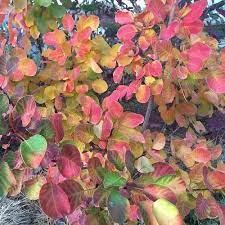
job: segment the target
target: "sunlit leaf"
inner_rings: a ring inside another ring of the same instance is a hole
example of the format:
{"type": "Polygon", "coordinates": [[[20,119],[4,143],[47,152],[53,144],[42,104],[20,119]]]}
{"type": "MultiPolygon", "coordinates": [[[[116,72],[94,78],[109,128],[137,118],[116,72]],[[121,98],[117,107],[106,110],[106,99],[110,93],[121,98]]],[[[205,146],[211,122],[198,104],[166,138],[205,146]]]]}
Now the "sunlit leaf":
{"type": "Polygon", "coordinates": [[[20,145],[20,152],[24,162],[26,165],[33,168],[37,168],[44,157],[45,153],[47,149],[47,144],[46,139],[42,136],[38,134],[37,134],[27,139],[29,140],[24,140],[20,145]]]}

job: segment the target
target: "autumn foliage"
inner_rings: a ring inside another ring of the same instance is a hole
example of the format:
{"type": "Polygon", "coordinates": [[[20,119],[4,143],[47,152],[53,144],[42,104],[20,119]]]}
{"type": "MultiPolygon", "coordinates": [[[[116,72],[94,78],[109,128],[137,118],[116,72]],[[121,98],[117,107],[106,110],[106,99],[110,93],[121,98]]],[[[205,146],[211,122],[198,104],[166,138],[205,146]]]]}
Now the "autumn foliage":
{"type": "Polygon", "coordinates": [[[49,0],[36,0],[32,4],[22,0],[15,0],[11,6],[8,0],[1,0],[0,5],[0,23],[7,21],[8,30],[1,33],[0,54],[1,58],[0,83],[0,131],[1,137],[0,196],[17,196],[22,190],[30,200],[38,200],[44,212],[50,217],[57,219],[67,216],[71,224],[135,224],[141,220],[147,225],[183,225],[184,218],[193,210],[199,219],[218,218],[221,224],[225,224],[225,207],[215,200],[214,194],[225,189],[225,165],[220,159],[223,148],[200,136],[205,129],[199,118],[213,115],[214,109],[224,112],[225,100],[225,50],[219,50],[217,41],[203,32],[204,25],[200,17],[207,5],[207,0],[199,0],[192,4],[180,6],[173,0],[146,0],[146,8],[139,15],[128,11],[118,11],[115,15],[115,23],[119,26],[115,44],[107,43],[103,35],[99,35],[100,19],[94,15],[71,15],[66,4],[59,5],[49,0]],[[146,129],[141,129],[144,119],[143,115],[125,110],[126,103],[131,99],[136,100],[139,106],[150,101],[156,106],[164,122],[169,125],[176,123],[181,127],[187,128],[186,135],[181,138],[146,129]],[[39,64],[30,53],[34,42],[42,43],[41,60],[39,64]]]}

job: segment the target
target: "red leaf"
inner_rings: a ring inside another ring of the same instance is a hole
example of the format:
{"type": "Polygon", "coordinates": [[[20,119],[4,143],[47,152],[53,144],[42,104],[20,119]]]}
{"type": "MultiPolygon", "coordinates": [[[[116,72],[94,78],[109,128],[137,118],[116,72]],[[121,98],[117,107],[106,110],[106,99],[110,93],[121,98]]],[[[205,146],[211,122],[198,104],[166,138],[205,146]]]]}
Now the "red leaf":
{"type": "Polygon", "coordinates": [[[131,128],[135,128],[136,127],[144,122],[144,117],[142,115],[131,112],[125,112],[122,117],[120,121],[120,124],[127,127],[131,128]]]}
{"type": "Polygon", "coordinates": [[[187,65],[188,70],[193,73],[196,73],[200,71],[203,67],[203,63],[201,59],[199,58],[193,58],[191,59],[190,59],[187,65]]]}
{"type": "Polygon", "coordinates": [[[55,141],[56,143],[60,142],[63,138],[64,136],[64,132],[62,122],[62,114],[58,113],[56,113],[52,115],[50,119],[52,124],[55,131],[55,141]]]}
{"type": "Polygon", "coordinates": [[[130,41],[136,34],[137,30],[135,26],[131,24],[126,24],[128,25],[122,25],[124,26],[120,27],[117,33],[117,37],[123,42],[130,41]]]}
{"type": "Polygon", "coordinates": [[[120,83],[120,81],[121,81],[124,69],[124,67],[122,66],[120,66],[116,68],[113,73],[113,81],[116,83],[120,83]]]}
{"type": "Polygon", "coordinates": [[[168,164],[159,162],[160,163],[156,163],[153,165],[155,170],[154,171],[152,174],[152,177],[155,179],[157,179],[163,176],[167,175],[171,175],[175,174],[175,172],[173,168],[169,165],[168,164]]]}
{"type": "Polygon", "coordinates": [[[77,182],[73,180],[66,180],[62,182],[59,185],[66,194],[69,200],[70,205],[71,209],[71,213],[81,204],[84,193],[84,191],[81,185],[77,182]]]}
{"type": "Polygon", "coordinates": [[[43,185],[41,189],[39,198],[40,200],[40,204],[43,210],[46,214],[52,218],[57,219],[62,218],[70,213],[71,209],[70,207],[69,200],[66,194],[62,189],[61,187],[56,184],[51,183],[47,183],[43,185]]]}
{"type": "Polygon", "coordinates": [[[73,19],[72,15],[68,14],[65,14],[62,19],[62,22],[63,26],[67,31],[71,32],[73,30],[75,23],[74,19],[73,19]]]}
{"type": "Polygon", "coordinates": [[[208,182],[212,187],[214,189],[221,189],[225,187],[225,174],[219,171],[212,171],[208,173],[208,177],[207,178],[208,182]]]}
{"type": "Polygon", "coordinates": [[[60,172],[63,176],[68,178],[73,177],[77,177],[80,173],[82,164],[81,160],[80,153],[76,148],[75,146],[69,144],[65,144],[67,145],[64,145],[61,153],[58,160],[58,167],[60,172]]]}
{"type": "Polygon", "coordinates": [[[176,201],[176,196],[174,192],[168,188],[166,187],[155,185],[150,185],[146,187],[145,186],[144,191],[150,194],[154,199],[155,200],[162,198],[163,198],[173,203],[177,202],[176,201]]]}
{"type": "Polygon", "coordinates": [[[132,23],[134,22],[134,19],[132,13],[127,11],[128,12],[124,11],[118,11],[115,15],[115,21],[120,24],[122,25],[132,23]]]}
{"type": "Polygon", "coordinates": [[[202,31],[202,30],[204,26],[203,20],[202,22],[200,19],[196,20],[195,22],[189,23],[182,23],[181,27],[182,26],[184,28],[185,32],[186,33],[190,35],[191,34],[197,34],[202,31]]]}

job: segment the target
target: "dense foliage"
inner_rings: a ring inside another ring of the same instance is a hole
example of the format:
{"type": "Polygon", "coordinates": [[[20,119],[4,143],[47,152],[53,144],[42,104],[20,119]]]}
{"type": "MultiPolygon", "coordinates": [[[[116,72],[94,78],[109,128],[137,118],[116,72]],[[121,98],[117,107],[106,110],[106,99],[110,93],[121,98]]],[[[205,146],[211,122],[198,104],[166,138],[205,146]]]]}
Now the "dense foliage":
{"type": "Polygon", "coordinates": [[[117,11],[115,15],[115,28],[119,28],[113,44],[106,41],[98,15],[75,15],[68,9],[72,7],[72,3],[64,0],[60,6],[52,0],[36,0],[28,3],[24,0],[14,0],[13,5],[7,0],[1,0],[0,13],[0,22],[6,27],[1,34],[0,57],[1,55],[0,76],[0,131],[1,137],[0,196],[17,196],[22,190],[30,200],[38,200],[44,212],[55,220],[67,216],[70,224],[114,224],[179,225],[184,224],[184,219],[193,209],[198,219],[218,218],[221,224],[225,224],[225,207],[214,199],[214,193],[222,192],[225,187],[225,165],[220,159],[222,149],[221,145],[216,145],[200,136],[206,130],[199,118],[213,115],[215,109],[224,112],[225,102],[225,50],[219,50],[217,41],[202,31],[204,26],[201,16],[207,5],[207,0],[199,0],[192,4],[180,4],[175,0],[146,0],[146,7],[143,12],[117,11]],[[166,124],[176,123],[181,127],[187,128],[186,135],[182,138],[168,136],[162,133],[148,130],[146,125],[153,103],[166,124]],[[141,104],[149,104],[146,116],[125,110],[127,102],[134,99],[141,104]]]}

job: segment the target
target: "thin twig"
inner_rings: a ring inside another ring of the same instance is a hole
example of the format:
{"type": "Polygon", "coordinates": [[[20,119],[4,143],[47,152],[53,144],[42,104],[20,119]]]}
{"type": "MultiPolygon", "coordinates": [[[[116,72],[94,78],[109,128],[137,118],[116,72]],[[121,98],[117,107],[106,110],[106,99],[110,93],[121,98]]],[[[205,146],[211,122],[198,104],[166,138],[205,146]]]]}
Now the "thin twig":
{"type": "Polygon", "coordinates": [[[144,122],[142,126],[142,132],[146,130],[148,125],[148,124],[151,114],[153,107],[153,97],[150,97],[149,101],[148,102],[147,110],[145,115],[144,122]]]}

